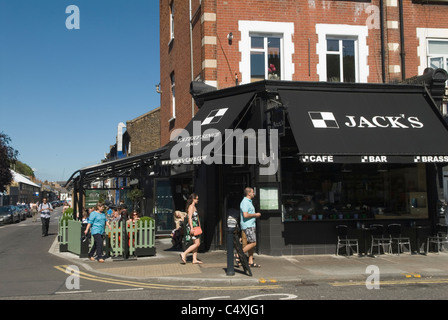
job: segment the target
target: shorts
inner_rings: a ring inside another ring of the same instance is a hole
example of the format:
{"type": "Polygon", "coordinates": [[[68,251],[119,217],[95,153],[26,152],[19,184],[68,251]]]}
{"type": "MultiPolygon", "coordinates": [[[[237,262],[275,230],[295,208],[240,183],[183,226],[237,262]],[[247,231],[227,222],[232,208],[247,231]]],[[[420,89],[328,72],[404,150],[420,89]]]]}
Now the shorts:
{"type": "Polygon", "coordinates": [[[250,227],[248,228],[243,230],[246,236],[248,244],[249,243],[255,243],[256,241],[256,228],[254,227],[250,227]]]}

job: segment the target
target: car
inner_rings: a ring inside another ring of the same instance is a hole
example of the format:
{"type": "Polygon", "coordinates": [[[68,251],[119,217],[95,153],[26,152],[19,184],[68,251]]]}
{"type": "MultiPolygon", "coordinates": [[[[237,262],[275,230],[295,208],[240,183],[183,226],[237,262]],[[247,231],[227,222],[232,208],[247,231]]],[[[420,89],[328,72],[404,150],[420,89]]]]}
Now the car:
{"type": "Polygon", "coordinates": [[[16,208],[18,209],[20,216],[20,220],[26,220],[26,214],[27,216],[25,205],[17,205],[16,208]]]}
{"type": "Polygon", "coordinates": [[[17,207],[10,205],[6,205],[8,206],[1,206],[0,209],[0,224],[5,224],[9,223],[20,222],[21,219],[19,211],[17,207]]]}
{"type": "Polygon", "coordinates": [[[23,205],[21,205],[26,214],[26,217],[32,217],[31,209],[29,205],[27,204],[23,205]]]}

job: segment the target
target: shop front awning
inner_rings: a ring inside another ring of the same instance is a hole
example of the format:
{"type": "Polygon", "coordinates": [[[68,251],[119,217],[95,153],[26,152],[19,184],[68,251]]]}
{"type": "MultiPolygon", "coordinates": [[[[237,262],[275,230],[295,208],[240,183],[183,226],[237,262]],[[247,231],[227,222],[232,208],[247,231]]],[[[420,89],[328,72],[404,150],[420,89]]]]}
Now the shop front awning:
{"type": "Polygon", "coordinates": [[[195,116],[184,129],[173,131],[173,137],[168,145],[168,149],[162,157],[161,165],[192,164],[208,163],[211,161],[216,163],[216,157],[222,157],[224,154],[223,146],[226,138],[226,129],[234,129],[245,115],[254,98],[255,93],[253,91],[225,96],[216,96],[205,101],[195,116]]]}
{"type": "Polygon", "coordinates": [[[421,86],[379,85],[359,85],[323,86],[279,89],[279,95],[286,109],[291,129],[299,150],[298,155],[302,162],[349,163],[433,163],[448,162],[448,126],[425,88],[421,86]]]}
{"type": "Polygon", "coordinates": [[[71,177],[67,181],[64,187],[71,188],[75,181],[80,181],[82,185],[87,188],[92,182],[101,181],[112,178],[129,178],[143,176],[151,174],[150,170],[154,170],[155,163],[166,150],[166,146],[161,148],[137,155],[123,158],[94,165],[82,168],[73,173],[71,177]]]}

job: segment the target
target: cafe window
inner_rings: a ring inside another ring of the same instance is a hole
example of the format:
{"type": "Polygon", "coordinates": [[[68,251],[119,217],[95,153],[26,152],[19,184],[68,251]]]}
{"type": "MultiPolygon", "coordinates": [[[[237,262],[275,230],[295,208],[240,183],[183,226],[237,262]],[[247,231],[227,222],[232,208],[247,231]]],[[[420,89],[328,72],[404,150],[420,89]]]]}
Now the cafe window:
{"type": "Polygon", "coordinates": [[[369,164],[300,164],[297,158],[282,159],[282,209],[283,221],[356,220],[397,219],[423,219],[428,218],[428,210],[426,180],[426,169],[424,164],[412,164],[408,165],[400,164],[377,165],[369,164]]]}

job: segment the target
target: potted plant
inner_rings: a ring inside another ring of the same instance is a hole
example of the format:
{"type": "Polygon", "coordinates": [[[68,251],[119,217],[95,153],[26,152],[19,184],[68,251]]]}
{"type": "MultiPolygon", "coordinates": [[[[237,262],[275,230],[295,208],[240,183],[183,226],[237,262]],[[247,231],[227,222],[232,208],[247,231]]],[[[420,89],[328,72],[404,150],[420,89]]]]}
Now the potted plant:
{"type": "Polygon", "coordinates": [[[137,188],[134,188],[133,190],[129,192],[128,197],[131,201],[132,201],[134,210],[138,210],[140,201],[143,197],[143,191],[137,188]]]}

